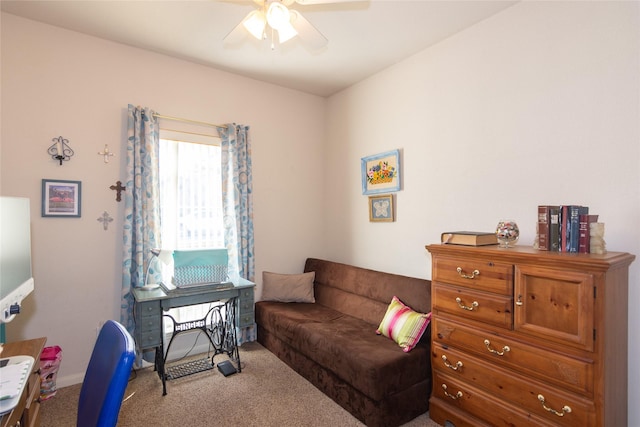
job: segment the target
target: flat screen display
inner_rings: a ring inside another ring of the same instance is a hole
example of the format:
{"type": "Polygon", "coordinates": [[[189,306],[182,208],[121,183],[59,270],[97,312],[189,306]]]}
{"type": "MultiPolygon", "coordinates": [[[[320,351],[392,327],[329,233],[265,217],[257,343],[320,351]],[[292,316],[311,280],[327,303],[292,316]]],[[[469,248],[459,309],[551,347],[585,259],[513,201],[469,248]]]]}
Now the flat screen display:
{"type": "Polygon", "coordinates": [[[21,303],[23,298],[33,291],[33,284],[31,257],[30,206],[29,199],[13,197],[0,197],[0,322],[7,322],[13,318],[8,311],[12,305],[21,303]]]}

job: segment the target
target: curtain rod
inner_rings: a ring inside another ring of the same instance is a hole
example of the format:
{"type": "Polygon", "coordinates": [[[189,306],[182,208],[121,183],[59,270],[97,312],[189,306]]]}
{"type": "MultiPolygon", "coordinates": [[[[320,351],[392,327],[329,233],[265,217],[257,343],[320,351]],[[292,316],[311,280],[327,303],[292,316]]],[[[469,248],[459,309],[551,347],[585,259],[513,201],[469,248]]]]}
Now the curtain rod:
{"type": "Polygon", "coordinates": [[[163,115],[157,113],[153,113],[153,116],[157,118],[161,118],[171,120],[184,122],[191,123],[208,126],[223,129],[227,129],[227,125],[219,125],[206,122],[189,119],[182,118],[163,115]]]}
{"type": "MultiPolygon", "coordinates": [[[[191,135],[200,136],[212,138],[216,138],[220,139],[220,136],[218,135],[202,133],[186,131],[160,127],[160,131],[161,130],[169,132],[172,132],[191,135]]],[[[170,138],[161,138],[164,139],[172,139],[170,138]]]]}

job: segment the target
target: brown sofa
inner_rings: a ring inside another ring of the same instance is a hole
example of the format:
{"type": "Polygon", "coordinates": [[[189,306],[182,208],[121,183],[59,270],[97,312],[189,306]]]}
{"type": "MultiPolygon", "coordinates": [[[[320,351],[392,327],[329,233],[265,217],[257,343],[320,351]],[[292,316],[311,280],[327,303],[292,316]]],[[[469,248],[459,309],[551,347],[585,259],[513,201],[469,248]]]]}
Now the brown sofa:
{"type": "Polygon", "coordinates": [[[430,326],[425,332],[417,346],[409,352],[404,352],[393,340],[375,333],[394,295],[416,311],[427,313],[431,311],[430,281],[375,271],[329,261],[310,258],[306,260],[304,272],[315,271],[314,294],[316,303],[258,301],[255,306],[259,342],[331,398],[368,426],[396,426],[406,422],[427,411],[431,389],[430,348],[430,326]]]}

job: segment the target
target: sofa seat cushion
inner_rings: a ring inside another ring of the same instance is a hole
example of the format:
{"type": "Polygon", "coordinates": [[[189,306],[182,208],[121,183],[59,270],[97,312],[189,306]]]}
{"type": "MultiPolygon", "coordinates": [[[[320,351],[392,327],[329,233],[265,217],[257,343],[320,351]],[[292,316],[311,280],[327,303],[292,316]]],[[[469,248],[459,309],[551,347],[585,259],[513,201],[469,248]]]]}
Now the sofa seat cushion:
{"type": "Polygon", "coordinates": [[[318,304],[293,304],[270,302],[257,302],[256,307],[256,321],[261,327],[278,336],[286,343],[310,359],[329,370],[367,396],[376,401],[410,387],[428,378],[430,374],[428,337],[410,352],[406,353],[395,343],[387,338],[376,334],[375,326],[363,321],[318,304]]]}
{"type": "Polygon", "coordinates": [[[255,312],[256,322],[269,331],[278,336],[286,343],[290,345],[294,345],[298,338],[300,324],[311,322],[322,323],[342,317],[344,314],[315,303],[287,303],[271,301],[260,301],[255,304],[255,312]]]}

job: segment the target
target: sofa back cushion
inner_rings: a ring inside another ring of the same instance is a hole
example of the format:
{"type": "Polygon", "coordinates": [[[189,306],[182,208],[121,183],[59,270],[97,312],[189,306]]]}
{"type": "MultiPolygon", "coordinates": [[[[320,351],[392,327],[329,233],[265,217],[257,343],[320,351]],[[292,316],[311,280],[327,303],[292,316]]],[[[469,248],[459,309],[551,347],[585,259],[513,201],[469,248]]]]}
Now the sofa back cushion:
{"type": "Polygon", "coordinates": [[[313,258],[308,258],[305,264],[305,272],[315,271],[314,291],[316,302],[365,321],[376,327],[380,324],[393,297],[397,296],[399,300],[416,311],[423,313],[431,312],[431,284],[429,280],[415,278],[372,270],[335,262],[313,258]]]}

